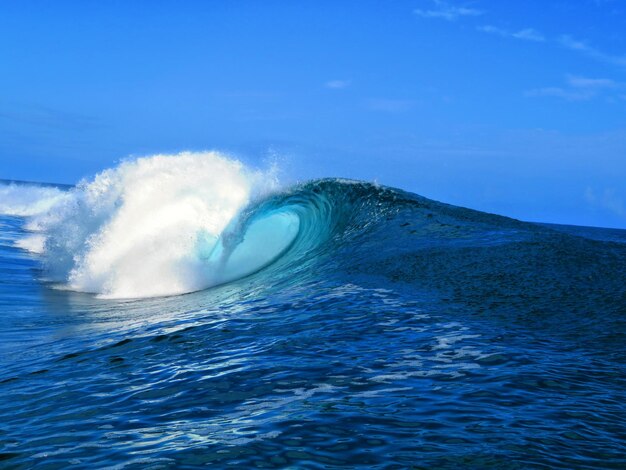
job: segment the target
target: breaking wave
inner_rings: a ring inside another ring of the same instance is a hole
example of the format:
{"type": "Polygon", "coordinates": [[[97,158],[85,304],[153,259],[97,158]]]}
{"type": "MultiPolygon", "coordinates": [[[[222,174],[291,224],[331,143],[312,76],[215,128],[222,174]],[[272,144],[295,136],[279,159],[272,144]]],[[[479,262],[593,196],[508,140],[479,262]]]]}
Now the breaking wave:
{"type": "Polygon", "coordinates": [[[26,226],[33,234],[17,242],[19,246],[41,254],[47,277],[67,289],[98,294],[103,297],[129,298],[174,295],[201,289],[248,274],[269,262],[291,242],[298,228],[298,220],[281,213],[272,213],[252,224],[247,238],[256,240],[254,248],[244,244],[223,254],[222,234],[242,208],[278,187],[274,171],[251,170],[240,162],[215,152],[193,153],[187,152],[175,155],[157,155],[124,162],[69,190],[31,186],[1,188],[14,194],[13,206],[3,209],[4,213],[31,216],[26,226]],[[280,225],[285,229],[280,237],[270,236],[267,227],[280,225]]]}
{"type": "Polygon", "coordinates": [[[173,155],[157,155],[124,162],[68,190],[26,187],[24,195],[41,190],[42,198],[37,201],[26,226],[31,233],[17,242],[19,247],[40,254],[46,278],[60,288],[96,294],[108,298],[135,298],[177,295],[205,289],[243,278],[264,269],[263,278],[269,286],[286,277],[293,277],[307,270],[318,276],[327,268],[329,276],[336,267],[370,260],[372,256],[394,249],[399,238],[383,221],[389,220],[408,204],[414,212],[411,232],[412,242],[432,244],[437,240],[463,240],[454,231],[452,223],[468,218],[479,224],[487,217],[501,229],[513,222],[507,219],[453,207],[398,190],[350,180],[330,179],[311,181],[286,188],[280,188],[274,170],[253,170],[236,160],[215,152],[187,153],[173,155]],[[367,241],[359,236],[377,230],[381,232],[367,241]]]}

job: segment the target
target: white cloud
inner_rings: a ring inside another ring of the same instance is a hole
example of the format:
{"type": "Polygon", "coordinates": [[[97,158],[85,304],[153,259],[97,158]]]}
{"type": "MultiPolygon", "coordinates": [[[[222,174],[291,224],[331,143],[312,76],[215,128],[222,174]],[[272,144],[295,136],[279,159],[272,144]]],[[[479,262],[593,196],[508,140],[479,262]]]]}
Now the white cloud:
{"type": "Polygon", "coordinates": [[[511,31],[490,25],[485,25],[477,28],[477,30],[490,34],[494,34],[499,36],[512,38],[529,41],[540,42],[545,41],[545,37],[537,31],[531,28],[527,28],[517,31],[511,31]]]}
{"type": "Polygon", "coordinates": [[[502,36],[508,36],[509,32],[500,28],[490,25],[486,25],[484,26],[480,26],[476,28],[479,31],[491,34],[494,34],[502,36]]]}
{"type": "Polygon", "coordinates": [[[542,34],[531,28],[528,28],[512,33],[513,37],[518,39],[539,42],[545,41],[545,37],[542,34]]]}
{"type": "Polygon", "coordinates": [[[347,88],[352,83],[348,80],[340,80],[334,79],[336,80],[331,80],[325,83],[326,88],[336,89],[340,89],[347,88]]]}
{"type": "Polygon", "coordinates": [[[595,93],[585,90],[580,91],[559,87],[545,87],[543,88],[533,89],[526,92],[525,95],[531,97],[556,97],[564,99],[568,101],[581,101],[588,100],[594,97],[595,93]]]}
{"type": "Polygon", "coordinates": [[[526,92],[526,96],[534,97],[545,96],[549,96],[561,98],[570,101],[582,101],[589,100],[604,93],[606,97],[606,92],[610,90],[621,89],[626,88],[625,84],[610,79],[602,78],[591,78],[573,75],[566,75],[566,86],[558,87],[547,87],[530,90],[526,92]]]}
{"type": "Polygon", "coordinates": [[[483,14],[483,12],[476,9],[460,6],[452,5],[442,0],[432,0],[433,5],[433,9],[415,9],[412,13],[425,18],[429,18],[442,19],[448,21],[456,21],[459,17],[474,16],[479,16],[483,14]]]}
{"type": "Polygon", "coordinates": [[[582,77],[580,76],[568,75],[567,78],[568,83],[573,87],[578,88],[596,89],[607,88],[614,88],[622,85],[610,79],[603,79],[582,77]]]}
{"type": "Polygon", "coordinates": [[[580,53],[596,60],[615,65],[626,67],[626,55],[615,55],[606,53],[595,48],[582,41],[577,40],[568,35],[562,35],[558,40],[561,45],[566,48],[580,53]]]}

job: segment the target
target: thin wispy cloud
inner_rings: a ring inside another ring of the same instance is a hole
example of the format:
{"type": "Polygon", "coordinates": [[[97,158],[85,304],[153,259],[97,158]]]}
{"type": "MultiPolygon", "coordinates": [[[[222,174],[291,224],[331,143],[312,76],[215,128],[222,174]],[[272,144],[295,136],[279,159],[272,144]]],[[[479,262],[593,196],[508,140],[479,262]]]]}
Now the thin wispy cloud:
{"type": "Polygon", "coordinates": [[[603,79],[582,77],[580,76],[568,75],[567,78],[568,83],[573,87],[578,88],[590,89],[615,88],[621,85],[617,82],[610,79],[603,79]]]}
{"type": "Polygon", "coordinates": [[[558,41],[560,45],[566,48],[580,53],[596,60],[607,63],[624,67],[626,67],[626,55],[615,55],[604,52],[590,45],[583,41],[577,40],[568,35],[563,35],[559,37],[558,41]]]}
{"type": "Polygon", "coordinates": [[[602,78],[593,78],[571,75],[567,75],[565,85],[558,87],[547,87],[530,90],[525,93],[528,97],[555,97],[571,101],[587,101],[601,95],[606,95],[609,90],[622,90],[625,86],[624,84],[610,79],[602,78]]]}
{"type": "Polygon", "coordinates": [[[473,17],[482,15],[485,12],[473,8],[469,8],[465,6],[456,6],[441,0],[432,0],[432,7],[429,9],[417,9],[413,10],[413,13],[418,16],[425,18],[440,19],[448,21],[455,21],[462,17],[473,17]]]}
{"type": "Polygon", "coordinates": [[[544,87],[541,88],[529,90],[524,94],[529,97],[554,97],[563,99],[569,101],[586,101],[596,96],[596,93],[588,90],[578,90],[562,87],[544,87]]]}
{"type": "Polygon", "coordinates": [[[325,85],[326,88],[335,89],[342,89],[346,88],[350,86],[351,82],[350,80],[340,80],[334,79],[336,80],[331,80],[326,82],[325,85]]]}
{"type": "Polygon", "coordinates": [[[545,41],[545,38],[542,34],[531,28],[526,28],[511,34],[513,37],[517,39],[532,41],[541,42],[545,41]]]}
{"type": "Polygon", "coordinates": [[[483,26],[477,27],[477,30],[485,33],[497,35],[502,37],[511,38],[528,41],[539,42],[544,42],[546,39],[544,35],[537,31],[531,28],[527,28],[517,31],[512,31],[490,25],[483,26]]]}
{"type": "MultiPolygon", "coordinates": [[[[533,28],[525,28],[518,30],[513,30],[491,25],[476,26],[477,31],[502,37],[532,42],[545,42],[559,45],[564,48],[577,52],[592,59],[602,62],[626,68],[626,54],[617,54],[609,53],[591,45],[585,41],[577,39],[567,33],[555,38],[550,38],[533,28]]],[[[457,6],[442,0],[430,0],[432,8],[419,8],[412,11],[415,15],[425,18],[434,18],[449,21],[455,21],[462,17],[479,16],[483,15],[484,11],[466,6],[457,6]]],[[[549,88],[549,93],[560,94],[557,88],[549,88]]]]}

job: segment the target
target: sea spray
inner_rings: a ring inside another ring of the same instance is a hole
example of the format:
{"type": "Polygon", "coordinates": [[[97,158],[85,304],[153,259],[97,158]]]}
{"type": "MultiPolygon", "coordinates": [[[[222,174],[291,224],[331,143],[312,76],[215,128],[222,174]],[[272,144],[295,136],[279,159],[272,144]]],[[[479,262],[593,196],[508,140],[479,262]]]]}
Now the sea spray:
{"type": "Polygon", "coordinates": [[[18,216],[22,217],[35,215],[44,213],[67,198],[67,192],[59,188],[48,185],[35,185],[18,182],[7,182],[5,183],[0,181],[0,215],[18,216]]]}
{"type": "Polygon", "coordinates": [[[81,182],[43,214],[33,217],[28,227],[46,235],[43,259],[47,277],[71,290],[95,293],[103,297],[120,298],[152,297],[185,293],[208,287],[221,279],[206,264],[206,254],[211,252],[222,232],[237,213],[253,199],[277,188],[277,180],[273,171],[252,170],[240,162],[217,152],[186,152],[175,155],[158,155],[125,161],[117,167],[103,171],[90,180],[81,182]]]}

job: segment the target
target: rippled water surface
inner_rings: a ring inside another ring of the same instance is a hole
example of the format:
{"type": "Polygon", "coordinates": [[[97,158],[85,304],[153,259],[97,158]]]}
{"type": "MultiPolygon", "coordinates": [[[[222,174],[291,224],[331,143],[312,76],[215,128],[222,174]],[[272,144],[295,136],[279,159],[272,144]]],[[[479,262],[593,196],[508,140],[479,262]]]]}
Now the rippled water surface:
{"type": "Polygon", "coordinates": [[[0,468],[87,468],[117,466],[128,468],[189,468],[203,466],[250,468],[626,468],[626,231],[533,225],[438,203],[411,194],[369,185],[327,180],[310,183],[253,207],[237,229],[244,232],[263,213],[297,214],[300,222],[298,239],[270,265],[243,279],[185,295],[132,300],[111,299],[60,289],[46,280],[39,258],[14,245],[26,234],[23,216],[0,215],[0,468]]]}

